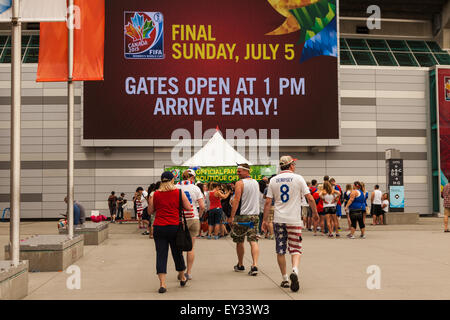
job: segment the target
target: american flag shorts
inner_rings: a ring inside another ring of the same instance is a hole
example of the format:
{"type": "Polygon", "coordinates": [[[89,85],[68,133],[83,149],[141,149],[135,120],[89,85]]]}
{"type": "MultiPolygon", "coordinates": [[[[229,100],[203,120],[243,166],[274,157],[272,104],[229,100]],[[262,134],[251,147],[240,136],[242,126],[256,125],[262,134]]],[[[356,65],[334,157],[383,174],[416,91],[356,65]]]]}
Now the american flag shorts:
{"type": "Polygon", "coordinates": [[[291,255],[299,254],[300,256],[302,253],[302,226],[287,225],[289,224],[274,223],[274,231],[276,242],[276,253],[279,254],[285,255],[287,250],[291,255]]]}

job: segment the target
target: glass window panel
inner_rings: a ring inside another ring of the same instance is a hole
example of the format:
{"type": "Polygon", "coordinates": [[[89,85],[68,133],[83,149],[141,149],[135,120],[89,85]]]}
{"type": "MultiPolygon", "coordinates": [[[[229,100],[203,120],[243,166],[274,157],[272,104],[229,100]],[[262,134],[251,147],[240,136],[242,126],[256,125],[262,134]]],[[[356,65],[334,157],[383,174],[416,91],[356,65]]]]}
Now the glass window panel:
{"type": "Polygon", "coordinates": [[[417,67],[418,65],[413,56],[411,53],[394,53],[394,55],[400,66],[412,66],[417,67]]]}
{"type": "Polygon", "coordinates": [[[352,56],[351,55],[350,51],[345,50],[341,50],[340,53],[340,64],[343,65],[356,65],[356,64],[352,56]]]}
{"type": "Polygon", "coordinates": [[[444,51],[443,51],[437,43],[433,41],[428,41],[426,42],[429,47],[430,48],[432,52],[446,52],[444,51]]]}
{"type": "Polygon", "coordinates": [[[351,50],[369,50],[369,49],[364,39],[346,39],[346,41],[351,50]]]}
{"type": "Polygon", "coordinates": [[[24,59],[24,63],[38,63],[39,53],[39,48],[28,48],[24,59]]]}
{"type": "Polygon", "coordinates": [[[39,35],[33,35],[31,38],[31,40],[29,44],[30,47],[39,47],[39,35]]]}
{"type": "Polygon", "coordinates": [[[395,60],[394,56],[389,52],[373,52],[373,54],[379,66],[398,66],[397,62],[395,60]]]}
{"type": "Polygon", "coordinates": [[[424,41],[414,41],[408,40],[407,42],[409,46],[413,52],[430,52],[429,48],[428,47],[425,43],[424,41]]]}
{"type": "Polygon", "coordinates": [[[372,55],[371,52],[367,51],[352,51],[352,53],[357,64],[360,65],[377,65],[375,60],[372,55]]]}
{"type": "MultiPolygon", "coordinates": [[[[0,63],[11,63],[11,48],[5,48],[0,58],[0,63]]],[[[23,59],[26,48],[22,48],[22,59],[23,59]]]]}
{"type": "Polygon", "coordinates": [[[30,35],[23,35],[22,38],[22,47],[26,47],[28,44],[31,37],[30,35]]]}
{"type": "Polygon", "coordinates": [[[5,46],[7,47],[11,47],[11,36],[7,36],[6,35],[7,39],[5,46]]]}
{"type": "Polygon", "coordinates": [[[434,55],[436,59],[440,65],[450,65],[450,55],[445,53],[443,54],[434,54],[434,55]]]}
{"type": "Polygon", "coordinates": [[[428,67],[436,65],[437,63],[432,54],[422,53],[416,53],[414,54],[421,67],[428,67]]]}
{"type": "Polygon", "coordinates": [[[0,58],[0,63],[10,63],[11,61],[11,49],[9,48],[5,48],[0,58]]]}
{"type": "Polygon", "coordinates": [[[1,35],[0,38],[0,47],[2,47],[6,45],[8,41],[9,36],[3,35],[1,35]]]}
{"type": "Polygon", "coordinates": [[[343,50],[348,50],[348,47],[346,42],[344,38],[340,38],[340,49],[343,50]]]}
{"type": "Polygon", "coordinates": [[[387,40],[387,42],[392,51],[410,51],[405,41],[403,40],[387,40]]]}
{"type": "Polygon", "coordinates": [[[386,40],[372,39],[368,39],[366,40],[370,48],[375,51],[389,51],[389,48],[385,41],[386,40]]]}

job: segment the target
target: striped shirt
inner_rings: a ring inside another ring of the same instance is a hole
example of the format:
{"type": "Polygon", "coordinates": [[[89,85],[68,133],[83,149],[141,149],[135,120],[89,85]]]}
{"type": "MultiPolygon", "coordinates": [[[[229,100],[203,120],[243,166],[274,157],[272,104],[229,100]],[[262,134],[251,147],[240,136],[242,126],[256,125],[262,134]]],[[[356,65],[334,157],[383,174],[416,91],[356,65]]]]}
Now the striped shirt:
{"type": "Polygon", "coordinates": [[[443,188],[442,196],[443,194],[444,202],[444,207],[446,208],[450,208],[450,183],[446,183],[448,184],[443,188]]]}
{"type": "Polygon", "coordinates": [[[142,214],[144,209],[143,204],[141,200],[136,199],[136,207],[137,215],[140,217],[142,214]]]}
{"type": "Polygon", "coordinates": [[[199,187],[189,181],[182,181],[181,183],[177,184],[177,188],[182,190],[186,195],[191,205],[191,210],[184,210],[184,212],[186,219],[199,219],[199,213],[197,208],[198,202],[199,199],[203,199],[203,195],[199,187]]]}

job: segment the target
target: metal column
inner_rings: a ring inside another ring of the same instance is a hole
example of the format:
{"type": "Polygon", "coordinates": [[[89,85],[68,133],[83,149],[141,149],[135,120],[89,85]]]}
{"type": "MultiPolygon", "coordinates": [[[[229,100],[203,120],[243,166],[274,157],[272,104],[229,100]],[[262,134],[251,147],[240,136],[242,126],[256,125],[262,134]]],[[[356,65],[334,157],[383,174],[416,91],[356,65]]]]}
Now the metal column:
{"type": "Polygon", "coordinates": [[[74,48],[74,0],[69,0],[68,31],[68,107],[67,140],[67,190],[68,234],[70,239],[72,239],[74,234],[74,156],[74,84],[72,80],[73,76],[74,48]]]}
{"type": "Polygon", "coordinates": [[[12,5],[12,48],[11,81],[11,134],[10,188],[10,254],[13,265],[18,265],[20,257],[20,195],[21,189],[20,185],[21,167],[21,76],[21,24],[19,17],[20,0],[13,0],[12,5]]]}

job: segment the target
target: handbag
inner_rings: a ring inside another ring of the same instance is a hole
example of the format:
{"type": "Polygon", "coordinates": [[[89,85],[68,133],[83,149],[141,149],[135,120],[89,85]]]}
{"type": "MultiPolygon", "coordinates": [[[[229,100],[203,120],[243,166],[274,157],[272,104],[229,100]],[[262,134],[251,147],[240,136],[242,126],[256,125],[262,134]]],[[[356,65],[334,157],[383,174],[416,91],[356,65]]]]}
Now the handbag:
{"type": "Polygon", "coordinates": [[[180,188],[179,193],[179,221],[180,221],[176,235],[176,245],[180,250],[185,251],[191,251],[193,246],[192,243],[192,239],[189,231],[187,226],[187,222],[184,213],[182,205],[182,192],[180,188]]]}
{"type": "Polygon", "coordinates": [[[207,232],[209,227],[208,222],[207,220],[206,220],[202,222],[201,225],[201,231],[203,232],[207,232]]]}
{"type": "Polygon", "coordinates": [[[201,221],[201,225],[200,226],[201,232],[207,232],[209,228],[208,221],[208,212],[205,212],[202,216],[200,220],[201,221]]]}

